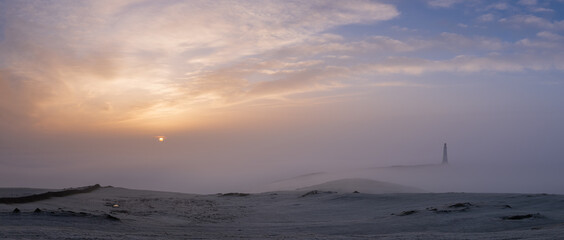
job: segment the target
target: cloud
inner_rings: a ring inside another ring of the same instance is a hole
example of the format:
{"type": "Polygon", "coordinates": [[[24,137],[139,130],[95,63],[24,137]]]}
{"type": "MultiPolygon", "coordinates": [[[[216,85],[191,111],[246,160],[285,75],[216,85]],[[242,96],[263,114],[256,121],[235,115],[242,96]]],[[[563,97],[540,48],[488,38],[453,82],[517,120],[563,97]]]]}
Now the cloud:
{"type": "Polygon", "coordinates": [[[532,40],[525,38],[526,39],[522,39],[516,42],[517,45],[529,48],[537,48],[554,49],[552,50],[560,48],[561,44],[562,43],[545,41],[532,40]]]}
{"type": "Polygon", "coordinates": [[[478,17],[478,21],[483,22],[490,22],[494,20],[494,15],[490,13],[486,14],[484,14],[478,17]]]}
{"type": "Polygon", "coordinates": [[[493,4],[486,7],[486,9],[492,9],[501,10],[505,10],[509,8],[508,4],[506,3],[495,3],[497,4],[493,4]]]}
{"type": "MultiPolygon", "coordinates": [[[[12,97],[28,93],[25,103],[20,106],[7,101],[2,102],[2,108],[11,112],[10,117],[2,117],[3,124],[16,121],[12,118],[27,118],[40,125],[51,128],[56,125],[61,127],[90,125],[109,125],[121,123],[132,126],[137,121],[162,118],[231,101],[240,102],[249,101],[263,95],[283,95],[314,88],[306,86],[299,90],[294,75],[313,79],[316,71],[322,75],[329,67],[309,68],[321,62],[315,59],[287,59],[279,62],[269,59],[244,71],[233,69],[253,57],[278,52],[272,56],[284,56],[280,49],[300,49],[300,45],[312,45],[315,40],[320,47],[309,49],[307,53],[343,51],[350,47],[338,43],[339,36],[321,33],[336,26],[355,23],[360,24],[389,20],[400,14],[393,5],[358,0],[353,2],[331,1],[265,1],[258,4],[252,1],[233,1],[149,2],[145,1],[45,2],[2,2],[0,28],[4,32],[0,47],[0,68],[2,72],[0,95],[12,97]],[[275,76],[267,79],[273,83],[254,83],[252,77],[261,74],[275,76]]],[[[396,44],[385,39],[375,39],[371,46],[396,44]]]]}
{"type": "Polygon", "coordinates": [[[518,1],[518,4],[530,6],[532,5],[536,5],[537,4],[537,0],[522,0],[518,1]]]}
{"type": "Polygon", "coordinates": [[[528,38],[522,39],[516,42],[516,46],[517,45],[521,47],[526,47],[530,49],[549,49],[552,51],[559,51],[563,49],[564,36],[559,35],[551,32],[543,31],[536,34],[537,38],[530,39],[528,38]]]}
{"type": "MultiPolygon", "coordinates": [[[[326,34],[316,38],[312,38],[302,43],[290,45],[255,55],[251,58],[246,58],[213,71],[194,73],[189,76],[190,81],[182,86],[183,96],[207,96],[210,104],[216,106],[227,106],[267,99],[277,99],[284,100],[287,95],[312,91],[325,91],[346,85],[347,81],[363,72],[361,59],[365,56],[375,59],[374,55],[386,56],[416,51],[427,48],[436,47],[444,47],[444,42],[432,42],[419,39],[411,39],[404,41],[384,36],[371,36],[359,41],[347,41],[339,36],[326,34]]],[[[459,42],[461,39],[456,39],[451,42],[459,42]]],[[[179,102],[187,102],[187,99],[179,102]]]]}
{"type": "Polygon", "coordinates": [[[409,82],[395,81],[391,82],[377,82],[370,84],[369,85],[369,86],[378,87],[412,87],[423,88],[427,88],[430,86],[423,84],[409,82]]]}
{"type": "Polygon", "coordinates": [[[446,8],[451,7],[456,4],[462,2],[461,0],[431,0],[427,2],[430,6],[435,7],[439,7],[446,8]]]}
{"type": "MultiPolygon", "coordinates": [[[[522,71],[529,69],[550,69],[560,67],[542,59],[542,46],[554,48],[558,35],[546,31],[538,34],[539,39],[524,39],[513,45],[494,37],[461,35],[457,33],[443,32],[433,36],[394,37],[385,35],[375,35],[353,40],[331,31],[340,25],[373,23],[393,19],[401,14],[394,6],[370,1],[265,1],[259,5],[252,1],[221,1],[161,2],[133,1],[115,2],[96,1],[90,2],[53,3],[2,2],[2,26],[4,39],[0,43],[0,58],[2,109],[10,114],[1,118],[3,126],[18,122],[49,128],[116,128],[134,127],[140,124],[167,125],[171,122],[180,123],[187,116],[195,123],[203,112],[262,101],[287,101],[297,94],[328,91],[345,86],[362,74],[422,74],[430,72],[522,71]],[[517,46],[533,51],[526,56],[507,54],[517,46]],[[429,52],[438,53],[442,60],[431,57],[425,58],[429,52]],[[538,61],[528,67],[524,59],[538,61]],[[18,104],[7,101],[21,97],[18,104]],[[496,51],[500,56],[486,55],[496,51]]],[[[561,23],[530,15],[517,15],[498,21],[521,25],[531,25],[556,30],[561,23]]],[[[432,7],[451,7],[460,1],[428,1],[432,7]]],[[[494,21],[493,14],[479,16],[483,21],[494,21]]],[[[493,9],[503,9],[508,6],[496,4],[493,9]]],[[[410,32],[414,30],[397,27],[399,31],[410,32]]],[[[545,59],[559,60],[554,55],[545,59]]]]}
{"type": "Polygon", "coordinates": [[[553,11],[555,10],[546,8],[538,7],[540,8],[535,8],[531,10],[534,12],[555,12],[553,11]]]}
{"type": "Polygon", "coordinates": [[[418,46],[414,44],[403,42],[396,39],[384,36],[373,36],[361,43],[360,44],[358,51],[367,50],[374,50],[383,51],[383,50],[395,52],[406,52],[415,50],[418,46]]]}
{"type": "Polygon", "coordinates": [[[479,50],[500,50],[504,48],[507,44],[496,38],[476,37],[471,38],[455,33],[444,32],[440,34],[441,38],[433,44],[435,48],[436,47],[449,48],[454,52],[466,50],[474,51],[479,50]]]}
{"type": "Polygon", "coordinates": [[[526,25],[549,29],[564,29],[564,20],[560,21],[549,21],[549,20],[532,15],[517,15],[507,18],[503,18],[499,20],[499,22],[504,23],[508,23],[512,24],[516,26],[526,25]]]}
{"type": "Polygon", "coordinates": [[[378,74],[396,74],[419,75],[427,73],[447,72],[460,73],[498,72],[519,72],[527,70],[535,71],[552,70],[564,70],[564,58],[559,54],[528,55],[524,54],[517,54],[513,56],[507,56],[492,54],[492,55],[481,57],[474,56],[460,55],[450,59],[442,60],[431,60],[419,58],[399,57],[391,57],[379,63],[364,66],[368,71],[372,71],[378,74]]]}
{"type": "Polygon", "coordinates": [[[560,40],[564,40],[564,36],[557,34],[546,31],[545,31],[535,34],[539,37],[544,38],[550,40],[556,41],[560,40]]]}
{"type": "Polygon", "coordinates": [[[26,81],[22,81],[19,77],[8,70],[0,70],[0,112],[3,112],[0,116],[0,129],[7,131],[12,131],[15,129],[20,129],[26,125],[31,124],[30,120],[34,113],[28,110],[34,109],[35,99],[43,97],[44,93],[40,90],[46,85],[37,85],[26,81]]]}

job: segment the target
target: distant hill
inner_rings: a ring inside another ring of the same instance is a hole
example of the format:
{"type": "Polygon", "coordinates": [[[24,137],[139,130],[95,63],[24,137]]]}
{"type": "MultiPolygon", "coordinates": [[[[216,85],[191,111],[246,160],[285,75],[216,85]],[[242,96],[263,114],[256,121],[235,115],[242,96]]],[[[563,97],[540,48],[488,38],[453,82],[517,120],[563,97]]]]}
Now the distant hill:
{"type": "Polygon", "coordinates": [[[396,165],[381,167],[374,167],[368,169],[416,169],[431,168],[448,167],[448,164],[421,164],[417,165],[396,165]]]}

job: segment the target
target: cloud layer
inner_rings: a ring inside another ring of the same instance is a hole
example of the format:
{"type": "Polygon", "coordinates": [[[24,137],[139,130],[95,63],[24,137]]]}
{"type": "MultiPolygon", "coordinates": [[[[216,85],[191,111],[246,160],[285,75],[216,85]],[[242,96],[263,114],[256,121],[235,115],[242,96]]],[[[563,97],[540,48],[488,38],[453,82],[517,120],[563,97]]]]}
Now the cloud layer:
{"type": "Polygon", "coordinates": [[[4,104],[3,108],[37,114],[35,120],[50,126],[61,121],[65,124],[91,123],[96,124],[141,121],[193,111],[199,108],[213,107],[267,97],[276,97],[317,88],[315,73],[327,67],[322,65],[318,70],[305,69],[319,61],[297,59],[287,62],[270,59],[257,59],[256,55],[272,54],[271,59],[285,53],[272,53],[291,46],[296,49],[302,45],[326,40],[319,33],[337,26],[355,23],[372,23],[393,18],[399,14],[393,6],[365,1],[346,3],[338,1],[323,1],[293,2],[268,1],[257,4],[252,1],[192,1],[188,3],[182,1],[152,2],[142,1],[120,2],[37,2],[25,1],[21,2],[4,2],[2,8],[4,38],[0,46],[2,70],[3,97],[25,92],[42,92],[26,98],[24,106],[15,107],[11,104],[4,104]],[[258,74],[269,75],[270,79],[257,82],[249,79],[258,74]],[[292,83],[296,77],[311,78],[303,83],[292,83]]]}

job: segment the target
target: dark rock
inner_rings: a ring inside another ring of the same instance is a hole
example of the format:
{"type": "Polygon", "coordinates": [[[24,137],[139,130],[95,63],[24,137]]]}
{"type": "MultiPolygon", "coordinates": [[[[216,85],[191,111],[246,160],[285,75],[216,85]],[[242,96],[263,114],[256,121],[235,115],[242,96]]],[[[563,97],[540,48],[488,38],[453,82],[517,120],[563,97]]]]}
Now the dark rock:
{"type": "Polygon", "coordinates": [[[449,206],[449,208],[460,208],[474,206],[470,203],[466,202],[464,203],[457,203],[449,206]]]}
{"type": "Polygon", "coordinates": [[[439,214],[444,213],[450,213],[454,211],[451,210],[434,210],[434,212],[439,214]]]}
{"type": "Polygon", "coordinates": [[[437,213],[448,213],[452,212],[452,210],[448,210],[438,209],[433,207],[429,207],[427,208],[426,209],[426,210],[431,211],[437,213]]]}
{"type": "Polygon", "coordinates": [[[41,213],[42,211],[38,208],[37,207],[34,211],[34,213],[41,213]]]}
{"type": "Polygon", "coordinates": [[[17,208],[16,208],[11,212],[14,213],[16,214],[22,212],[17,208]]]}
{"type": "Polygon", "coordinates": [[[315,190],[313,190],[311,191],[306,193],[301,196],[302,197],[306,197],[306,196],[319,194],[319,191],[315,190]]]}
{"type": "Polygon", "coordinates": [[[433,207],[429,207],[427,208],[426,209],[426,210],[435,212],[439,210],[438,209],[433,207]]]}
{"type": "Polygon", "coordinates": [[[418,212],[417,210],[410,210],[408,211],[404,211],[401,213],[397,215],[399,216],[405,216],[414,214],[418,212]]]}
{"type": "Polygon", "coordinates": [[[431,211],[438,214],[450,213],[461,212],[465,212],[469,210],[470,210],[470,206],[474,206],[472,204],[468,203],[458,203],[456,204],[448,206],[446,209],[440,209],[432,207],[430,207],[426,208],[427,211],[431,211]]]}
{"type": "Polygon", "coordinates": [[[323,191],[313,190],[311,191],[306,193],[302,195],[301,196],[301,197],[305,197],[311,195],[315,195],[324,193],[325,194],[333,194],[338,192],[330,191],[323,191]]]}
{"type": "Polygon", "coordinates": [[[519,220],[531,218],[539,218],[543,216],[538,213],[536,214],[531,214],[519,215],[507,216],[501,218],[504,220],[519,220]]]}
{"type": "Polygon", "coordinates": [[[105,218],[112,221],[120,221],[120,219],[114,216],[108,214],[107,213],[105,218]]]}
{"type": "Polygon", "coordinates": [[[353,193],[360,193],[358,191],[354,191],[353,193]]]}

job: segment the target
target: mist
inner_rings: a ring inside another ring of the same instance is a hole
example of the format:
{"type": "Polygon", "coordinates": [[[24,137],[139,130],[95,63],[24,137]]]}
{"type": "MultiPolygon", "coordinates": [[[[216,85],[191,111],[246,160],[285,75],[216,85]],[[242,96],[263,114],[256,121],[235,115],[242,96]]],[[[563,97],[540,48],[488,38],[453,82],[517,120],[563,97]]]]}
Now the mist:
{"type": "Polygon", "coordinates": [[[0,187],[62,188],[96,183],[130,188],[199,193],[276,190],[272,186],[292,188],[342,178],[366,178],[408,185],[432,192],[535,192],[562,193],[564,178],[557,173],[564,168],[564,100],[564,36],[561,13],[562,1],[529,1],[529,5],[507,2],[496,7],[487,2],[441,1],[324,1],[298,2],[274,1],[257,4],[253,1],[157,1],[123,1],[62,2],[0,1],[0,187]],[[414,166],[440,163],[443,143],[449,146],[450,165],[424,168],[385,168],[389,166],[414,166]],[[295,176],[322,172],[304,183],[295,176]],[[295,179],[294,183],[284,186],[284,179],[295,179]],[[165,142],[158,142],[156,136],[165,136],[165,142]]]}
{"type": "MultiPolygon", "coordinates": [[[[530,192],[563,193],[558,169],[562,167],[558,157],[564,154],[558,146],[562,132],[556,127],[558,118],[527,118],[512,116],[511,111],[491,112],[484,111],[474,115],[446,113],[428,108],[413,110],[371,111],[387,105],[363,97],[362,101],[352,100],[312,107],[247,110],[244,114],[234,113],[225,122],[209,128],[170,132],[115,132],[21,133],[8,138],[3,138],[2,165],[2,185],[53,188],[97,183],[132,188],[198,193],[246,191],[288,190],[342,178],[366,178],[417,187],[430,192],[530,192]],[[281,189],[270,188],[272,183],[302,175],[324,172],[309,181],[297,181],[287,186],[278,185],[281,189]],[[384,167],[437,164],[441,162],[443,142],[448,142],[450,164],[446,166],[391,168],[384,167]],[[166,135],[165,143],[158,143],[157,135],[166,135]]],[[[421,97],[430,106],[437,102],[421,97]]]]}

